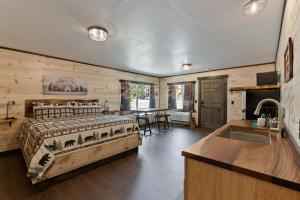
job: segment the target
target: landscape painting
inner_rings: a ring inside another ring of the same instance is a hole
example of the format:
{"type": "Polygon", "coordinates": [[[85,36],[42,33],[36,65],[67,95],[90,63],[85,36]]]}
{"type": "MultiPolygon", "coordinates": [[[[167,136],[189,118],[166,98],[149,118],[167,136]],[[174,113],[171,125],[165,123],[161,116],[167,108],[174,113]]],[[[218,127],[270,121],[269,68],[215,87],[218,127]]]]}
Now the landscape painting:
{"type": "Polygon", "coordinates": [[[289,38],[287,47],[286,48],[284,55],[284,81],[285,83],[289,81],[293,78],[293,61],[294,57],[293,52],[293,43],[292,38],[289,38]]]}
{"type": "Polygon", "coordinates": [[[44,95],[77,95],[82,96],[87,95],[88,86],[87,81],[82,79],[70,77],[61,77],[47,76],[43,76],[43,91],[44,95]]]}

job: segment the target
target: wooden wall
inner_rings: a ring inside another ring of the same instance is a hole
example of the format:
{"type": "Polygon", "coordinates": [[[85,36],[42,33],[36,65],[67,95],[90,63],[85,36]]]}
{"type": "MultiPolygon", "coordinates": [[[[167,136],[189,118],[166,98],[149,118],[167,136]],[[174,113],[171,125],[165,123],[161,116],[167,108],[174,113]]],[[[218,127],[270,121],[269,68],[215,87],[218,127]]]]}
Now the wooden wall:
{"type": "MultiPolygon", "coordinates": [[[[195,91],[196,91],[195,98],[198,103],[198,83],[197,78],[200,77],[214,76],[223,75],[229,75],[228,80],[228,88],[232,87],[247,86],[256,86],[256,73],[262,72],[273,71],[275,70],[275,64],[267,64],[263,65],[259,65],[247,67],[229,69],[225,70],[212,71],[208,72],[198,73],[187,75],[168,77],[160,79],[160,107],[168,107],[168,90],[167,83],[177,82],[192,81],[197,81],[195,91]]],[[[234,120],[241,120],[243,117],[242,108],[243,110],[243,92],[231,92],[227,91],[227,121],[234,120]],[[234,101],[234,104],[231,104],[231,101],[234,101]]],[[[199,105],[195,104],[195,109],[198,116],[198,106],[199,105]]],[[[198,120],[196,118],[196,123],[198,120]]]]}
{"type": "Polygon", "coordinates": [[[300,150],[299,124],[300,116],[300,0],[288,0],[286,4],[285,12],[284,17],[281,34],[279,49],[278,49],[276,66],[277,70],[281,73],[281,101],[285,109],[285,114],[284,121],[292,136],[298,145],[298,149],[300,150]],[[286,83],[284,83],[284,58],[284,53],[287,46],[289,36],[290,38],[291,36],[294,44],[294,75],[293,79],[286,83]]]}
{"type": "MultiPolygon", "coordinates": [[[[197,81],[198,77],[212,76],[229,74],[228,87],[256,85],[256,72],[274,71],[274,64],[270,64],[248,67],[223,70],[171,77],[163,78],[158,78],[130,73],[104,68],[87,65],[29,54],[2,49],[0,49],[0,118],[5,118],[7,100],[16,100],[16,105],[10,109],[10,113],[14,116],[18,118],[17,122],[10,128],[8,126],[0,125],[0,152],[18,148],[17,136],[20,131],[21,125],[24,119],[24,103],[25,99],[56,98],[66,99],[71,98],[80,98],[85,99],[98,98],[103,101],[107,99],[109,104],[115,109],[119,109],[120,103],[120,88],[119,79],[134,80],[155,83],[155,89],[160,94],[156,98],[156,105],[162,107],[167,107],[167,83],[173,82],[190,81],[197,81]],[[43,95],[42,79],[43,75],[47,75],[73,77],[77,77],[88,80],[88,96],[61,96],[43,95]]],[[[242,118],[242,92],[228,92],[228,100],[227,111],[229,120],[242,118]],[[231,104],[232,99],[235,103],[231,104]]],[[[196,101],[198,98],[198,86],[196,83],[196,101]]],[[[199,106],[195,105],[196,112],[199,106]]]]}
{"type": "MultiPolygon", "coordinates": [[[[10,128],[1,124],[0,128],[0,152],[18,148],[17,136],[20,131],[21,125],[24,119],[24,103],[25,99],[57,98],[66,99],[80,98],[85,99],[92,99],[97,98],[103,101],[107,99],[109,104],[115,109],[119,109],[120,103],[120,86],[119,79],[132,80],[155,83],[156,91],[159,92],[159,79],[154,77],[147,76],[124,72],[116,70],[98,67],[45,57],[18,52],[2,49],[0,49],[0,118],[5,118],[7,100],[16,100],[16,105],[10,109],[10,114],[14,116],[19,120],[10,128]],[[42,79],[43,75],[47,75],[73,77],[78,77],[88,81],[88,96],[63,96],[43,95],[42,79]]],[[[159,99],[157,95],[156,99],[157,105],[159,99]]]]}

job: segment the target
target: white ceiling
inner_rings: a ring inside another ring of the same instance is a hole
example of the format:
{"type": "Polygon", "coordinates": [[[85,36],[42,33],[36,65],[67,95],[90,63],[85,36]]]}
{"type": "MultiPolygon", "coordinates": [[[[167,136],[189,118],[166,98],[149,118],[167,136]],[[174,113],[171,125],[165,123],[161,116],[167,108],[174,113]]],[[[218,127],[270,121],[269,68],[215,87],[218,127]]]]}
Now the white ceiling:
{"type": "Polygon", "coordinates": [[[140,73],[158,76],[162,76],[188,73],[180,69],[183,62],[193,63],[192,70],[187,72],[193,72],[270,62],[275,61],[284,1],[280,0],[268,0],[268,5],[264,11],[255,16],[247,17],[242,15],[241,8],[245,0],[87,0],[0,0],[0,46],[13,48],[68,59],[140,73]],[[95,25],[105,27],[109,32],[109,39],[102,43],[91,41],[87,35],[87,27],[95,25]]]}

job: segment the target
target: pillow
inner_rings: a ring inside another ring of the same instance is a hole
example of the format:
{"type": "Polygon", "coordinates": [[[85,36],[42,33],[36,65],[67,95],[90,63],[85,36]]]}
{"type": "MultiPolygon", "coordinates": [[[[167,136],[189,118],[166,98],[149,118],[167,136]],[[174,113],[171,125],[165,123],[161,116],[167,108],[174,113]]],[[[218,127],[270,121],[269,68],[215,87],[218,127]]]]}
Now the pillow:
{"type": "Polygon", "coordinates": [[[81,116],[94,115],[92,116],[96,115],[100,115],[101,113],[101,108],[102,107],[98,106],[92,105],[94,106],[75,106],[73,107],[74,115],[75,116],[81,116]]]}
{"type": "Polygon", "coordinates": [[[69,103],[68,101],[67,106],[78,106],[78,102],[74,101],[70,102],[69,103]]]}
{"type": "Polygon", "coordinates": [[[47,106],[39,106],[33,107],[33,117],[36,119],[43,119],[60,118],[73,117],[74,115],[72,107],[66,106],[54,106],[51,105],[47,106]]]}
{"type": "Polygon", "coordinates": [[[91,102],[87,103],[87,106],[100,106],[100,103],[98,102],[91,102]]]}

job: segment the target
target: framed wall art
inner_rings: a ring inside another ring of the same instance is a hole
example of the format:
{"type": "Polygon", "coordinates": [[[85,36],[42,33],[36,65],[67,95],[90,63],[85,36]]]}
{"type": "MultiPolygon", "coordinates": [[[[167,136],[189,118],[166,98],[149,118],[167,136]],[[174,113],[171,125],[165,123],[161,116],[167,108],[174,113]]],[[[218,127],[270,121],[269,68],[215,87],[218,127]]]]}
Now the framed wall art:
{"type": "Polygon", "coordinates": [[[286,82],[290,81],[293,77],[293,43],[292,38],[289,38],[288,43],[288,44],[284,53],[284,82],[286,82]]]}
{"type": "Polygon", "coordinates": [[[82,96],[87,95],[88,88],[87,85],[88,85],[86,80],[78,79],[80,78],[66,77],[44,76],[43,76],[43,94],[46,95],[77,95],[82,96]]]}

